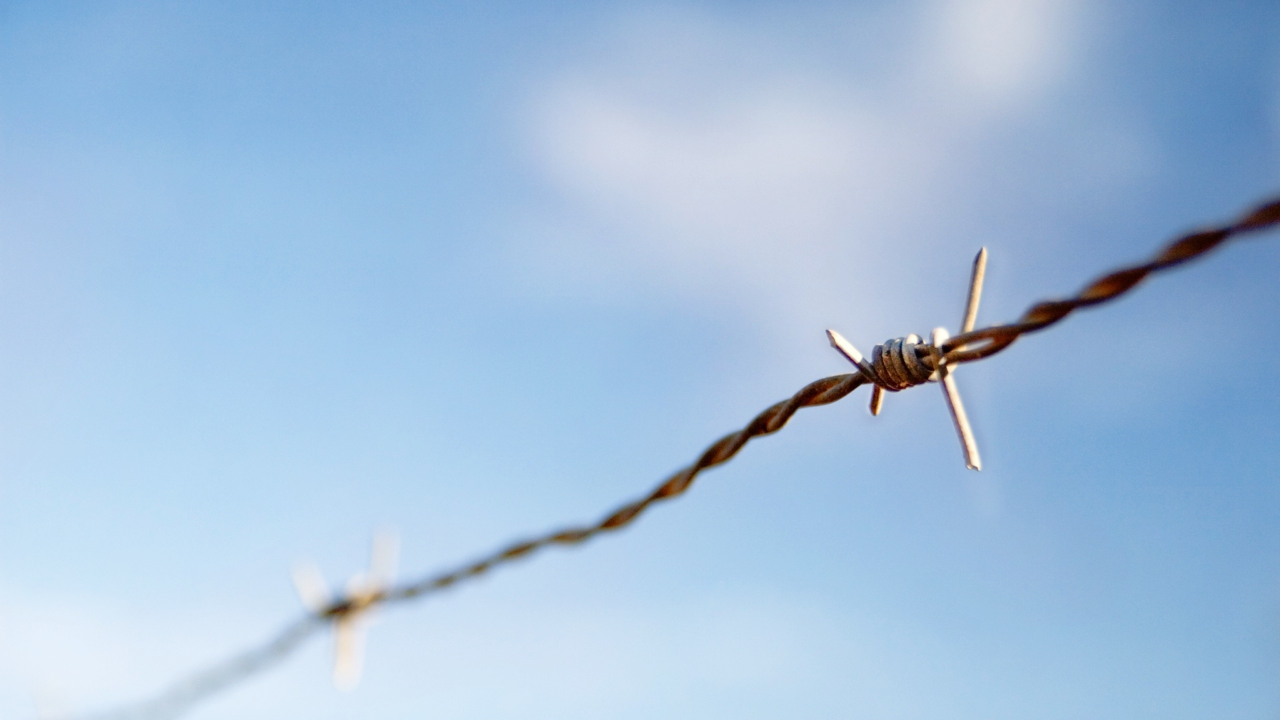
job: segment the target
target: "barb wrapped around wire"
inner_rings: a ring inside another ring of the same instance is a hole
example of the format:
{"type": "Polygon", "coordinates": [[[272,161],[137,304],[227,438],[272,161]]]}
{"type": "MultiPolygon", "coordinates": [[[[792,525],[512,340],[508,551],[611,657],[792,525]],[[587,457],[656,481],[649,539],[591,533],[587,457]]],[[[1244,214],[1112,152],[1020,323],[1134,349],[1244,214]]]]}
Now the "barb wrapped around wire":
{"type": "MultiPolygon", "coordinates": [[[[941,381],[945,398],[964,453],[966,468],[981,471],[981,457],[951,367],[939,348],[950,337],[945,328],[939,327],[933,330],[930,343],[923,343],[920,337],[914,334],[875,346],[871,363],[867,362],[856,348],[835,330],[827,329],[830,344],[861,371],[863,376],[874,384],[869,410],[874,417],[880,414],[885,391],[895,392],[929,382],[941,381]]],[[[983,289],[988,252],[984,246],[975,257],[960,332],[969,332],[975,324],[983,289]]]]}
{"type": "MultiPolygon", "coordinates": [[[[604,533],[615,531],[632,523],[654,504],[674,498],[687,491],[701,472],[732,459],[751,439],[778,432],[800,408],[836,403],[866,382],[875,386],[874,395],[918,385],[936,376],[941,380],[963,441],[967,426],[958,394],[947,379],[958,365],[991,357],[1008,347],[1022,335],[1049,327],[1078,309],[1102,303],[1122,295],[1151,274],[1197,258],[1237,236],[1280,224],[1280,199],[1275,199],[1249,212],[1232,224],[1188,234],[1168,245],[1147,263],[1118,270],[1097,279],[1072,298],[1038,303],[1027,310],[1017,322],[972,330],[978,306],[973,287],[979,287],[983,254],[977,260],[961,334],[949,338],[940,327],[926,344],[913,334],[878,347],[869,365],[851,345],[840,350],[859,368],[856,372],[824,378],[807,385],[791,397],[759,413],[747,426],[714,442],[695,462],[673,474],[651,492],[624,505],[595,522],[561,529],[513,544],[453,570],[396,587],[371,589],[362,585],[326,605],[316,600],[311,612],[262,645],[174,684],[151,700],[95,717],[157,720],[177,716],[200,701],[278,662],[327,622],[353,620],[373,606],[410,600],[437,592],[548,547],[578,545],[604,533]]],[[[966,455],[977,461],[976,447],[966,445],[966,455]]],[[[879,397],[873,399],[873,412],[879,412],[879,397]]]]}

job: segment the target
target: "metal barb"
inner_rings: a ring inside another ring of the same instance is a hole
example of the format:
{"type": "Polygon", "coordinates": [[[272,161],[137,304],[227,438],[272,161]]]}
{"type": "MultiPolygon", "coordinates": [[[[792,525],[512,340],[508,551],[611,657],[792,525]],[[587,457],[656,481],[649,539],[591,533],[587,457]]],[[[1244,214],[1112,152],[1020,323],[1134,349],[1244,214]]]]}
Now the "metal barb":
{"type": "Polygon", "coordinates": [[[986,247],[982,247],[976,256],[974,261],[964,315],[961,324],[961,333],[971,332],[976,322],[984,281],[988,252],[986,247]]]}
{"type": "Polygon", "coordinates": [[[827,333],[831,345],[862,372],[865,378],[869,381],[876,377],[875,371],[860,352],[845,338],[834,330],[828,328],[827,333]]]}
{"type": "MultiPolygon", "coordinates": [[[[967,417],[952,371],[945,362],[938,367],[938,374],[951,415],[963,448],[967,468],[981,472],[981,460],[976,441],[967,417]]],[[[982,247],[974,259],[965,309],[960,332],[965,333],[971,332],[976,322],[984,284],[988,252],[986,247],[982,247]]],[[[930,340],[936,349],[950,337],[944,328],[936,328],[930,340]]]]}
{"type": "MultiPolygon", "coordinates": [[[[966,468],[981,472],[981,459],[973,433],[951,369],[944,363],[938,368],[937,372],[950,413],[964,452],[966,468]]],[[[949,333],[943,328],[939,327],[933,331],[931,341],[936,348],[949,337],[949,333]]]]}
{"type": "Polygon", "coordinates": [[[884,393],[883,388],[876,384],[872,389],[869,409],[873,416],[878,416],[881,411],[883,403],[884,393]]]}
{"type": "MultiPolygon", "coordinates": [[[[947,358],[939,349],[951,337],[943,327],[934,329],[930,346],[918,346],[919,338],[914,335],[875,346],[871,363],[846,339],[834,330],[828,329],[827,333],[832,346],[857,367],[865,380],[873,384],[870,402],[870,411],[873,416],[878,416],[882,408],[885,389],[895,391],[929,380],[941,382],[950,413],[963,449],[967,468],[981,471],[981,461],[976,442],[947,358]],[[923,347],[929,351],[930,362],[925,366],[916,353],[915,347],[923,347]],[[919,375],[906,374],[908,365],[914,365],[919,375]],[[927,369],[934,370],[930,376],[927,369]]],[[[962,323],[962,333],[970,331],[975,324],[983,289],[988,252],[984,246],[975,256],[962,323]]]]}
{"type": "Polygon", "coordinates": [[[362,672],[365,627],[370,617],[372,607],[383,601],[394,582],[398,551],[398,540],[396,535],[388,530],[375,534],[369,570],[350,578],[342,598],[334,600],[325,581],[314,564],[305,563],[295,567],[292,576],[295,587],[304,605],[314,616],[330,620],[333,626],[334,642],[333,681],[338,690],[350,691],[358,685],[362,672]]]}

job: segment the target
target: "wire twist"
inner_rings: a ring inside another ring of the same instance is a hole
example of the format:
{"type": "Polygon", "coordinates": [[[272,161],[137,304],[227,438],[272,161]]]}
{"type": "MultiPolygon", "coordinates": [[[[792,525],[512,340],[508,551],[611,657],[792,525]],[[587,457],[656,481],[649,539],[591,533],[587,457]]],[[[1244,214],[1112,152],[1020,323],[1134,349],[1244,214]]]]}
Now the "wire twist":
{"type": "Polygon", "coordinates": [[[926,343],[916,334],[910,334],[903,338],[893,339],[873,347],[871,364],[860,366],[861,372],[874,384],[888,391],[898,391],[923,384],[936,379],[935,372],[940,356],[933,346],[926,343]]]}
{"type": "Polygon", "coordinates": [[[1095,280],[1073,297],[1061,300],[1040,302],[1029,308],[1017,322],[967,332],[950,338],[940,348],[948,363],[970,362],[992,356],[1006,348],[1024,334],[1046,328],[1060,321],[1076,310],[1111,300],[1129,291],[1151,274],[1171,268],[1204,255],[1234,237],[1280,224],[1280,199],[1274,199],[1256,207],[1231,224],[1187,234],[1168,244],[1151,260],[1146,263],[1116,270],[1095,280]],[[967,347],[984,341],[986,343],[974,348],[967,347]]]}
{"type": "Polygon", "coordinates": [[[464,579],[482,574],[497,565],[527,556],[548,546],[581,544],[601,534],[617,530],[630,524],[654,504],[674,498],[686,492],[702,471],[726,462],[734,456],[752,439],[780,431],[799,409],[833,403],[843,398],[866,382],[860,372],[828,377],[809,384],[789,399],[774,405],[759,414],[745,428],[725,436],[711,446],[691,465],[675,473],[646,496],[622,506],[597,522],[588,525],[566,528],[514,544],[459,569],[444,573],[389,592],[386,597],[387,602],[406,600],[446,588],[464,579]]]}

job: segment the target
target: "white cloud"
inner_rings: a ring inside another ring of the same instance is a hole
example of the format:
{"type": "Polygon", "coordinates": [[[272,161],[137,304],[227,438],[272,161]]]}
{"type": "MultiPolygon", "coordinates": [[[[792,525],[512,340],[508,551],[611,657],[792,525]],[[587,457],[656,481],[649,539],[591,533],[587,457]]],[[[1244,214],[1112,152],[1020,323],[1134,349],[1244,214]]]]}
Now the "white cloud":
{"type": "Polygon", "coordinates": [[[948,0],[940,7],[937,45],[942,51],[938,61],[947,72],[971,91],[997,99],[1011,100],[1034,95],[1048,86],[1070,61],[1078,10],[1074,3],[1057,0],[948,0]]]}
{"type": "MultiPolygon", "coordinates": [[[[842,319],[867,344],[881,339],[865,331],[902,332],[902,324],[920,315],[952,323],[953,307],[938,316],[941,299],[918,289],[929,279],[953,278],[961,287],[971,243],[960,231],[1004,178],[998,169],[1009,165],[1006,131],[1036,114],[1073,62],[1079,26],[1076,2],[949,1],[896,10],[892,17],[813,17],[808,37],[768,23],[720,20],[684,14],[624,16],[596,52],[544,79],[531,106],[530,154],[561,202],[532,212],[517,233],[521,271],[560,291],[618,294],[737,309],[771,341],[810,338],[832,319],[842,319]],[[856,36],[858,53],[846,52],[856,36]]],[[[1063,166],[1095,163],[1113,144],[1127,159],[1123,181],[1141,173],[1150,157],[1122,122],[1107,121],[1104,127],[1081,126],[1057,151],[1063,166]],[[1085,154],[1069,146],[1102,141],[1085,154]]],[[[1052,183],[1082,182],[1083,165],[1074,176],[1057,174],[1052,183]]]]}

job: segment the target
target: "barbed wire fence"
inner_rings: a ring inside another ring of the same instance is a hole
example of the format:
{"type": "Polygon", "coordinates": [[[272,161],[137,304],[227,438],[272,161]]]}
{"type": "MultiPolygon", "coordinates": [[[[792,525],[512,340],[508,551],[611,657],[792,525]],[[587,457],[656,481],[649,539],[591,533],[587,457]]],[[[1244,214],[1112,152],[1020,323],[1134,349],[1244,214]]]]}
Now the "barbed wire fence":
{"type": "MultiPolygon", "coordinates": [[[[596,522],[567,527],[509,545],[456,568],[397,586],[346,594],[291,623],[266,642],[172,684],[150,699],[111,711],[77,717],[96,720],[171,720],[212,696],[278,664],[315,633],[378,606],[418,600],[553,546],[574,546],[628,526],[655,505],[686,493],[701,472],[731,460],[750,440],[779,432],[799,409],[836,403],[866,383],[878,391],[894,392],[935,379],[961,364],[987,359],[1004,350],[1023,335],[1050,327],[1079,309],[1110,301],[1128,292],[1148,276],[1198,258],[1230,240],[1280,225],[1280,197],[1276,197],[1243,214],[1233,223],[1186,234],[1165,246],[1149,261],[1114,271],[1096,279],[1071,298],[1040,302],[1030,307],[1016,322],[964,331],[952,338],[937,334],[927,343],[912,335],[875,346],[870,363],[854,350],[837,346],[843,339],[833,333],[832,342],[857,366],[856,372],[827,377],[809,384],[791,397],[764,410],[743,428],[716,441],[693,463],[673,474],[649,493],[619,507],[596,522]]],[[[973,285],[980,288],[980,275],[976,271],[965,322],[970,327],[976,306],[973,285]]]]}

